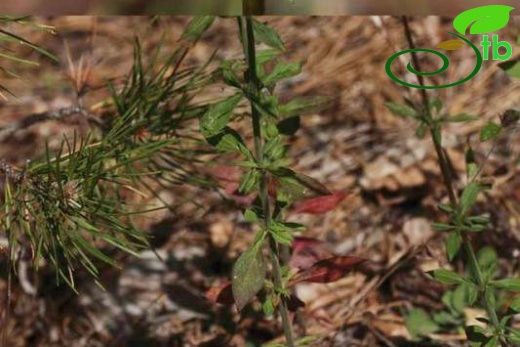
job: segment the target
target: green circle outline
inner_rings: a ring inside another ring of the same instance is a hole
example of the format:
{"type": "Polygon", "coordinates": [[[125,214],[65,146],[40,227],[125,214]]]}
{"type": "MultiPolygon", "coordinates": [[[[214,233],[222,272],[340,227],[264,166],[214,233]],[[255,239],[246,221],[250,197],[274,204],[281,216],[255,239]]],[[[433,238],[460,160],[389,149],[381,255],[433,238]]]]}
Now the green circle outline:
{"type": "Polygon", "coordinates": [[[400,84],[411,88],[426,89],[438,89],[452,87],[463,83],[474,77],[479,71],[482,65],[483,61],[482,55],[476,46],[470,41],[463,36],[457,34],[449,31],[448,33],[461,39],[473,49],[477,58],[475,67],[471,73],[465,78],[459,81],[444,85],[434,86],[424,86],[408,83],[396,77],[391,70],[391,65],[394,60],[401,55],[413,52],[426,52],[435,54],[443,59],[443,66],[437,70],[432,72],[421,72],[414,69],[409,61],[407,67],[408,71],[416,75],[427,76],[435,75],[443,72],[449,67],[449,61],[446,55],[437,51],[429,49],[421,48],[409,49],[398,52],[391,56],[386,62],[385,67],[386,72],[391,79],[400,84]]]}

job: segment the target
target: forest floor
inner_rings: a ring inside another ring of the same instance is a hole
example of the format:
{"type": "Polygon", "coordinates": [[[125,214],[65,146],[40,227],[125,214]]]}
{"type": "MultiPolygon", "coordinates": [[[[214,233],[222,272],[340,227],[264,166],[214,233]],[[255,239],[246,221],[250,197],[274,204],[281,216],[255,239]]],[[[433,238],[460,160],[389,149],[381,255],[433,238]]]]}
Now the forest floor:
{"type": "MultiPolygon", "coordinates": [[[[264,17],[279,32],[287,48],[286,60],[303,62],[303,74],[276,87],[282,100],[297,96],[325,95],[334,101],[324,110],[302,117],[302,128],[291,144],[295,170],[318,179],[332,190],[346,189],[350,194],[339,207],[324,216],[290,216],[309,229],[302,236],[318,238],[331,253],[356,255],[368,259],[371,265],[331,284],[299,284],[297,294],[305,304],[295,322],[297,332],[318,337],[315,346],[420,346],[422,342],[413,341],[405,323],[409,311],[418,308],[434,314],[447,309],[440,298],[451,289],[432,280],[425,271],[448,265],[444,251],[444,234],[434,232],[429,224],[441,218],[435,205],[447,198],[430,139],[417,139],[412,121],[393,116],[384,105],[387,101],[419,100],[419,91],[399,86],[386,75],[384,64],[394,52],[407,48],[399,17],[264,17]]],[[[139,222],[141,227],[153,236],[155,251],[144,251],[140,259],[120,255],[122,270],[104,268],[100,277],[107,290],[101,290],[86,276],[78,278],[79,296],[65,287],[55,288],[54,277],[41,277],[36,295],[30,295],[14,280],[9,321],[1,327],[7,331],[8,346],[251,346],[281,338],[281,330],[274,319],[264,318],[253,309],[242,320],[233,308],[212,303],[203,296],[212,287],[229,279],[233,262],[252,240],[252,228],[243,221],[239,209],[216,194],[176,186],[162,193],[173,201],[184,194],[197,197],[197,201],[173,212],[165,210],[139,222]]],[[[42,63],[38,67],[16,68],[22,78],[1,80],[16,96],[0,101],[0,127],[33,114],[73,106],[78,103],[69,66],[90,66],[83,103],[90,108],[109,97],[106,81],[122,79],[131,68],[134,37],[138,36],[145,52],[150,52],[163,38],[167,48],[174,47],[189,17],[161,17],[153,23],[149,17],[57,17],[34,19],[38,22],[56,27],[57,36],[22,28],[19,32],[59,56],[59,64],[33,56],[42,63]]],[[[475,207],[492,215],[492,230],[472,238],[476,247],[491,246],[498,252],[502,274],[518,275],[520,258],[520,180],[518,176],[518,135],[511,133],[490,156],[485,172],[495,178],[495,185],[475,207]]],[[[443,140],[456,172],[463,178],[465,141],[476,142],[481,125],[520,103],[520,83],[511,80],[491,59],[474,79],[459,86],[430,93],[443,100],[445,114],[469,113],[480,119],[468,124],[451,124],[443,140]]],[[[45,141],[56,147],[63,134],[86,126],[73,120],[68,123],[48,121],[2,140],[0,158],[21,167],[26,159],[43,154],[45,141]]],[[[192,49],[186,64],[201,65],[215,52],[214,66],[224,59],[241,56],[234,19],[218,18],[216,23],[192,49]]],[[[412,20],[417,47],[431,47],[449,38],[450,22],[433,17],[412,20]]],[[[466,50],[452,54],[452,67],[439,81],[458,80],[474,68],[466,50]]],[[[465,339],[464,331],[446,327],[429,336],[443,346],[463,346],[465,339]]],[[[515,25],[500,32],[501,39],[516,42],[515,25]]],[[[477,314],[475,309],[463,308],[462,322],[469,325],[477,314]]],[[[5,310],[6,276],[0,277],[1,308],[5,310]]],[[[483,159],[491,147],[479,144],[475,149],[477,158],[483,159]]],[[[214,98],[220,91],[210,91],[202,97],[214,98]]],[[[430,68],[435,61],[425,60],[424,65],[430,68]]]]}

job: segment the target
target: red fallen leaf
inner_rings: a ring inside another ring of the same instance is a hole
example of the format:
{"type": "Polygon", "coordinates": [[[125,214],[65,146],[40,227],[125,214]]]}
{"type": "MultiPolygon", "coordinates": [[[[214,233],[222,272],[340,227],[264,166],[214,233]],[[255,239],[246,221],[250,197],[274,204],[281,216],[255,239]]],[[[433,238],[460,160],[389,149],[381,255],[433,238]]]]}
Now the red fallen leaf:
{"type": "Polygon", "coordinates": [[[318,215],[323,214],[330,211],[339,205],[342,200],[348,195],[346,191],[337,191],[332,194],[309,199],[306,200],[296,205],[292,210],[296,213],[305,213],[318,215]]]}
{"type": "Polygon", "coordinates": [[[358,265],[366,261],[365,259],[354,256],[334,256],[317,262],[309,268],[300,271],[290,283],[293,284],[301,282],[324,283],[328,283],[336,281],[344,277],[347,273],[351,271],[358,265]]]}
{"type": "Polygon", "coordinates": [[[303,237],[295,237],[293,243],[293,249],[291,257],[289,261],[289,265],[293,268],[302,268],[306,269],[310,267],[318,261],[322,259],[328,258],[334,255],[325,247],[321,241],[313,238],[303,237]]]}
{"type": "Polygon", "coordinates": [[[226,305],[230,305],[234,303],[234,300],[232,292],[231,282],[228,281],[220,285],[210,288],[205,294],[206,298],[213,302],[226,305]]]}

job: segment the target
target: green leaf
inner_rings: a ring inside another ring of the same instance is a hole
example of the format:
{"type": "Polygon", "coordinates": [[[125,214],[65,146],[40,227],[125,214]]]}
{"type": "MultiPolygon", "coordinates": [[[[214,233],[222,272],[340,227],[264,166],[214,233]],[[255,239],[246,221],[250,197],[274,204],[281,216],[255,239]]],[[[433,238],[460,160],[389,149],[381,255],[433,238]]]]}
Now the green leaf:
{"type": "Polygon", "coordinates": [[[262,306],[262,309],[265,316],[271,316],[274,314],[275,308],[273,304],[273,299],[272,295],[268,295],[265,300],[262,306]]]}
{"type": "Polygon", "coordinates": [[[207,29],[214,23],[215,17],[213,16],[195,16],[189,23],[181,37],[181,39],[190,41],[194,42],[198,40],[207,29]]]}
{"type": "Polygon", "coordinates": [[[496,299],[495,295],[494,290],[490,290],[488,287],[484,293],[484,294],[487,304],[495,310],[496,310],[496,299]]]}
{"type": "Polygon", "coordinates": [[[505,279],[493,281],[490,282],[491,285],[498,288],[506,289],[511,291],[520,292],[520,279],[516,279],[510,278],[512,279],[505,279]]]}
{"type": "Polygon", "coordinates": [[[238,93],[228,97],[224,100],[213,105],[209,108],[208,112],[205,113],[201,119],[200,124],[201,132],[204,137],[210,137],[220,132],[229,122],[232,113],[242,98],[242,94],[238,93]]]}
{"type": "Polygon", "coordinates": [[[432,320],[428,314],[424,310],[420,309],[411,309],[409,314],[406,318],[406,326],[410,334],[414,340],[417,340],[432,333],[434,333],[438,331],[440,327],[436,322],[432,320]]]}
{"type": "Polygon", "coordinates": [[[385,105],[391,112],[398,116],[416,118],[420,117],[419,116],[416,110],[411,107],[410,106],[394,102],[387,102],[385,105]]]}
{"type": "Polygon", "coordinates": [[[234,265],[232,273],[232,290],[234,299],[238,309],[242,310],[247,303],[264,287],[264,283],[266,276],[266,267],[264,258],[261,251],[263,242],[263,238],[251,248],[241,254],[234,265]]]}
{"type": "Polygon", "coordinates": [[[274,48],[280,51],[285,51],[285,48],[283,42],[275,29],[267,25],[256,20],[253,20],[253,27],[255,39],[257,41],[263,43],[272,48],[274,48]]]}
{"type": "Polygon", "coordinates": [[[444,232],[445,231],[450,231],[455,229],[455,226],[451,225],[452,224],[438,223],[432,223],[432,228],[436,231],[444,232]]]}
{"type": "Polygon", "coordinates": [[[219,150],[223,152],[237,152],[242,154],[246,156],[246,157],[250,159],[254,158],[246,146],[241,136],[234,130],[228,127],[225,127],[222,132],[210,137],[206,138],[207,142],[219,150]]]}
{"type": "Polygon", "coordinates": [[[446,248],[449,261],[452,261],[458,253],[461,247],[462,243],[462,241],[459,235],[455,232],[451,232],[448,237],[448,238],[446,242],[446,248]]]}
{"type": "Polygon", "coordinates": [[[254,223],[258,221],[258,216],[254,210],[250,209],[246,209],[244,212],[244,218],[247,222],[252,223],[254,223]]]}
{"type": "Polygon", "coordinates": [[[490,246],[486,246],[479,250],[476,256],[477,258],[478,263],[481,268],[488,268],[493,265],[498,263],[498,257],[496,251],[490,246]]]}
{"type": "Polygon", "coordinates": [[[483,347],[496,347],[498,346],[499,338],[497,336],[493,336],[485,343],[483,347]]]}
{"type": "Polygon", "coordinates": [[[460,275],[452,271],[445,269],[435,269],[437,270],[430,271],[430,272],[434,278],[435,279],[439,282],[445,284],[456,284],[467,283],[465,278],[464,278],[460,275]]]}
{"type": "Polygon", "coordinates": [[[476,182],[472,182],[465,187],[461,196],[460,204],[461,208],[460,214],[462,215],[466,215],[476,201],[477,198],[480,191],[480,188],[478,183],[476,182]]]}
{"type": "Polygon", "coordinates": [[[455,123],[468,122],[473,121],[478,119],[478,117],[469,114],[463,113],[453,116],[449,117],[447,117],[442,119],[443,122],[448,122],[455,123]]]}
{"type": "Polygon", "coordinates": [[[498,5],[489,5],[487,6],[482,6],[467,10],[458,15],[454,20],[453,23],[454,28],[462,35],[466,35],[467,28],[471,26],[470,30],[470,34],[484,34],[498,30],[506,26],[509,20],[510,13],[514,8],[510,6],[498,5]]]}
{"type": "Polygon", "coordinates": [[[241,179],[240,184],[238,189],[240,193],[247,194],[251,193],[259,187],[260,181],[262,177],[262,172],[258,170],[252,169],[253,170],[248,170],[245,174],[241,179]]]}
{"type": "Polygon", "coordinates": [[[286,62],[281,62],[276,65],[271,73],[263,78],[262,81],[265,85],[270,85],[283,79],[287,78],[292,77],[301,73],[301,63],[295,63],[291,62],[285,63],[286,62]]]}
{"type": "Polygon", "coordinates": [[[480,141],[484,142],[495,138],[500,134],[502,130],[501,126],[493,122],[488,122],[481,131],[480,134],[480,141]]]}

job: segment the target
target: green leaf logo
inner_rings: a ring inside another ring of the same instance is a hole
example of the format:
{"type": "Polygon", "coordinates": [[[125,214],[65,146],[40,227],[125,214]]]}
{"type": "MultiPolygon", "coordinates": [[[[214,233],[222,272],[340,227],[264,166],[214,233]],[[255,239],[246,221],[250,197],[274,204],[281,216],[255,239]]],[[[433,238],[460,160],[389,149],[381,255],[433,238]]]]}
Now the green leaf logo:
{"type": "Polygon", "coordinates": [[[471,25],[470,34],[483,34],[495,31],[505,27],[508,22],[510,17],[510,13],[514,8],[509,6],[501,5],[488,5],[471,9],[463,12],[456,17],[453,22],[453,25],[456,30],[463,35],[465,35],[467,30],[471,25]]]}

